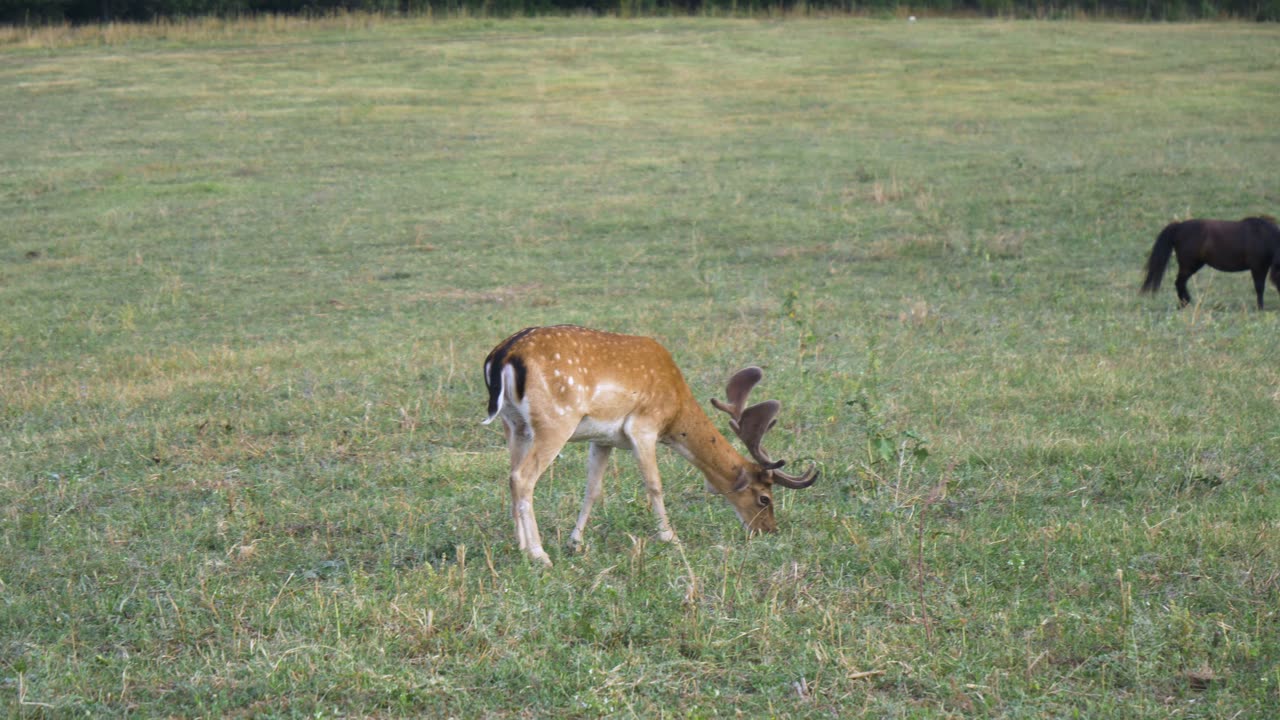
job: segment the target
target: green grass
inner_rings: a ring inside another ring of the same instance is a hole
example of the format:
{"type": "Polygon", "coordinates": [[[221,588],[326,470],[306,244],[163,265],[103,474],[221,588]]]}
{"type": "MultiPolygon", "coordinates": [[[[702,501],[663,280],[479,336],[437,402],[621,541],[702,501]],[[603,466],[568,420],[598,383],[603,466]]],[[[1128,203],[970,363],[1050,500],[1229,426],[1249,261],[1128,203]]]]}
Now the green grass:
{"type": "Polygon", "coordinates": [[[1277,213],[1279,30],[1269,25],[826,20],[641,20],[395,21],[349,17],[306,23],[264,21],[8,34],[0,51],[0,218],[0,705],[7,716],[402,717],[1271,717],[1280,706],[1279,295],[1258,314],[1247,277],[1203,271],[1191,283],[1197,305],[1178,311],[1172,289],[1140,298],[1141,265],[1158,229],[1175,218],[1277,213]],[[480,363],[491,346],[519,327],[558,321],[657,336],[671,349],[700,398],[713,396],[742,364],[767,368],[761,392],[784,403],[774,454],[822,463],[820,484],[779,496],[780,533],[747,541],[731,510],[678,457],[662,456],[669,510],[687,557],[659,542],[632,462],[618,454],[580,556],[563,551],[582,490],[584,448],[571,446],[538,488],[539,521],[556,566],[543,572],[518,555],[507,506],[501,433],[484,426],[480,363]]]}

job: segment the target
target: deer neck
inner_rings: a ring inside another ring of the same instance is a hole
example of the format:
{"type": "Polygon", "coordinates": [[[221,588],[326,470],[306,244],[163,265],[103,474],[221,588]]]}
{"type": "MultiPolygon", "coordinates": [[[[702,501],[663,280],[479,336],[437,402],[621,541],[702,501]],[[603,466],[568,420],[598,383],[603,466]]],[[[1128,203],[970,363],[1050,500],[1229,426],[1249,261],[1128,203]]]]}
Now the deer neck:
{"type": "Polygon", "coordinates": [[[664,442],[684,457],[704,475],[709,485],[719,492],[727,493],[737,484],[741,470],[750,467],[750,462],[737,451],[695,402],[672,423],[670,432],[663,438],[664,442]]]}

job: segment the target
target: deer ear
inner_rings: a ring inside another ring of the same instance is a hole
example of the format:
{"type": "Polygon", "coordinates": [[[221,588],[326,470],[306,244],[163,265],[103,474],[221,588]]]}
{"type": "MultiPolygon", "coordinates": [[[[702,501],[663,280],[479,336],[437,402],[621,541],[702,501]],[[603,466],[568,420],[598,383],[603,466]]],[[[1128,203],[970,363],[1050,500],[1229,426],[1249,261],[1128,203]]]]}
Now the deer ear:
{"type": "Polygon", "coordinates": [[[736,493],[741,492],[748,487],[750,480],[750,475],[744,467],[739,472],[735,485],[731,488],[731,492],[736,493]]]}

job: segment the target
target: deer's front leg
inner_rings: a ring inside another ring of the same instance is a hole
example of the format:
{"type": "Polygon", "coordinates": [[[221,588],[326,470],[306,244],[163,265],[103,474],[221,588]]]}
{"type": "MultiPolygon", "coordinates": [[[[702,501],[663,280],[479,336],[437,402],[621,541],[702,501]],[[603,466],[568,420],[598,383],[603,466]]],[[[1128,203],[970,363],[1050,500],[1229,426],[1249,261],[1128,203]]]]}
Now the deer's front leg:
{"type": "Polygon", "coordinates": [[[649,501],[657,520],[658,528],[658,538],[665,542],[679,541],[669,523],[664,503],[661,479],[658,470],[656,454],[656,434],[646,434],[637,436],[633,434],[631,437],[633,450],[642,475],[649,501]]]}

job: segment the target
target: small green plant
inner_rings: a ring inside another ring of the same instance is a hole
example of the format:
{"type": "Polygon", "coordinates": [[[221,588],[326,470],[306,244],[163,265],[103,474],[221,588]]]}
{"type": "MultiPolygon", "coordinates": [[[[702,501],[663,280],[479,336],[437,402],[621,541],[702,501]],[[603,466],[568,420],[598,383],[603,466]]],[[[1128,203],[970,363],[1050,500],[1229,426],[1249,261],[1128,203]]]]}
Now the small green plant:
{"type": "Polygon", "coordinates": [[[880,381],[881,367],[876,338],[871,338],[866,355],[865,370],[858,380],[848,383],[844,393],[850,397],[844,401],[849,417],[849,422],[855,430],[854,436],[862,438],[860,456],[851,468],[854,484],[850,487],[859,492],[876,490],[886,486],[892,486],[900,491],[903,485],[929,456],[928,440],[920,433],[910,428],[897,427],[885,414],[880,396],[880,381]]]}
{"type": "Polygon", "coordinates": [[[913,429],[892,427],[883,417],[878,415],[872,402],[863,395],[845,402],[854,410],[854,424],[865,439],[864,456],[859,465],[860,484],[877,487],[887,484],[900,487],[902,482],[911,476],[930,455],[927,439],[913,429]]]}
{"type": "Polygon", "coordinates": [[[782,314],[794,328],[796,332],[797,365],[801,364],[806,354],[811,352],[817,340],[817,334],[814,328],[813,314],[811,305],[807,305],[799,290],[792,289],[787,291],[782,304],[782,314]]]}

